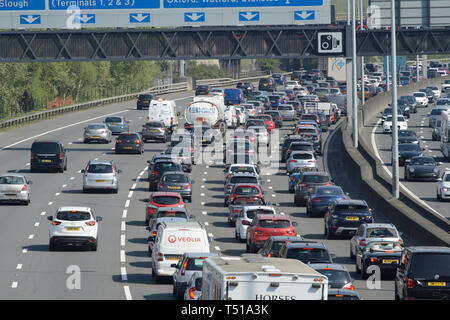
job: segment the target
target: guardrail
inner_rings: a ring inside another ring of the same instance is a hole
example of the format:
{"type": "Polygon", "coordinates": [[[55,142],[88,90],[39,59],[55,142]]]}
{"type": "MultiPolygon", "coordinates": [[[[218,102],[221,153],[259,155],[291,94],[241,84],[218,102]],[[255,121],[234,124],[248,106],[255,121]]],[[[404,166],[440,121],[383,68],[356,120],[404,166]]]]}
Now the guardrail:
{"type": "MultiPolygon", "coordinates": [[[[142,93],[147,93],[164,94],[188,91],[189,89],[189,82],[182,82],[153,87],[148,89],[143,92],[134,93],[87,102],[76,104],[35,113],[2,121],[0,123],[0,129],[3,129],[47,118],[66,113],[114,103],[131,100],[137,98],[138,95],[142,93]]],[[[237,79],[226,78],[214,79],[197,80],[197,84],[208,84],[214,87],[219,87],[233,85],[241,81],[254,81],[267,76],[263,75],[259,76],[237,79]]],[[[286,75],[292,74],[291,72],[283,74],[286,75]]]]}

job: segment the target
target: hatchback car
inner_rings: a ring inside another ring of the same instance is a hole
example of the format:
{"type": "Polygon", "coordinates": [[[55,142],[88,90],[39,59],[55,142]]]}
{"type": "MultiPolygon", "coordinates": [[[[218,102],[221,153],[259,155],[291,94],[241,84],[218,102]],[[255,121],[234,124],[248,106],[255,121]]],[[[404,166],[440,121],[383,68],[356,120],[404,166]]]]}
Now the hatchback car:
{"type": "Polygon", "coordinates": [[[256,118],[264,120],[267,131],[270,132],[275,129],[275,123],[272,119],[272,116],[268,114],[260,114],[256,116],[256,118]]]}
{"type": "Polygon", "coordinates": [[[186,204],[184,203],[183,199],[179,193],[173,192],[155,192],[151,194],[151,195],[146,205],[145,212],[145,225],[148,226],[150,220],[153,216],[157,209],[161,207],[178,208],[186,208],[186,204]]]}
{"type": "Polygon", "coordinates": [[[311,264],[310,266],[315,270],[326,276],[327,275],[329,288],[337,289],[356,290],[353,284],[353,280],[350,275],[349,272],[345,266],[337,264],[311,264]]]}
{"type": "Polygon", "coordinates": [[[277,214],[274,208],[270,206],[244,206],[236,218],[235,227],[235,238],[241,242],[244,242],[246,239],[246,232],[248,227],[257,214],[277,214]]]}
{"type": "Polygon", "coordinates": [[[312,168],[316,167],[316,159],[314,155],[314,152],[308,151],[293,151],[289,156],[286,161],[286,169],[288,173],[292,172],[295,168],[299,167],[306,168],[312,168]]]}
{"type": "Polygon", "coordinates": [[[195,93],[196,97],[198,95],[208,95],[210,93],[211,87],[210,85],[200,85],[198,86],[197,87],[195,93]]]}
{"type": "Polygon", "coordinates": [[[296,259],[306,264],[331,264],[333,263],[332,259],[336,256],[333,254],[331,254],[323,243],[318,243],[314,241],[299,241],[301,242],[287,243],[283,244],[279,252],[278,257],[292,259],[296,259]]]}
{"type": "Polygon", "coordinates": [[[238,172],[230,174],[230,177],[226,179],[224,187],[224,191],[225,201],[228,198],[234,186],[234,185],[239,184],[245,183],[250,184],[256,184],[263,185],[264,183],[257,174],[253,173],[243,173],[238,172]]]}
{"type": "MultiPolygon", "coordinates": [[[[393,119],[393,118],[390,114],[386,119],[383,124],[383,132],[386,133],[392,133],[393,119]]],[[[400,131],[401,130],[406,130],[408,129],[408,125],[406,120],[404,116],[400,115],[397,118],[397,125],[400,131]]]]}
{"type": "Polygon", "coordinates": [[[425,156],[415,156],[417,157],[412,157],[410,162],[405,165],[404,176],[405,180],[409,181],[412,180],[419,180],[438,181],[440,176],[440,170],[439,168],[440,162],[436,162],[433,157],[425,156]]]}
{"type": "Polygon", "coordinates": [[[162,176],[165,172],[171,171],[175,171],[182,172],[182,167],[180,163],[171,160],[159,159],[161,160],[156,160],[151,169],[149,179],[149,190],[152,191],[156,190],[158,186],[158,184],[162,176]]]}
{"type": "Polygon", "coordinates": [[[246,206],[261,206],[270,205],[270,202],[265,202],[264,198],[259,196],[240,196],[235,198],[229,203],[227,220],[229,225],[234,227],[236,219],[239,215],[242,209],[246,206]]]}
{"type": "Polygon", "coordinates": [[[0,175],[0,202],[2,203],[7,202],[20,203],[28,206],[31,201],[31,195],[30,197],[31,190],[30,185],[33,183],[25,177],[18,174],[11,173],[7,174],[0,175]]]}
{"type": "Polygon", "coordinates": [[[397,242],[403,245],[403,241],[400,234],[397,229],[393,224],[379,223],[362,223],[358,228],[355,234],[350,240],[350,257],[354,258],[357,251],[366,246],[369,242],[376,241],[384,241],[397,242]]]}
{"type": "Polygon", "coordinates": [[[332,239],[338,236],[353,236],[357,231],[361,224],[374,223],[372,210],[364,200],[337,200],[331,204],[324,217],[324,234],[328,239],[332,239]]]}
{"type": "Polygon", "coordinates": [[[84,143],[86,143],[94,141],[99,141],[107,143],[110,143],[112,140],[112,133],[110,129],[108,128],[106,124],[102,123],[93,123],[84,128],[83,139],[84,143]]]}
{"type": "Polygon", "coordinates": [[[246,240],[246,251],[252,253],[257,253],[258,249],[260,249],[269,236],[280,235],[292,236],[296,236],[297,232],[294,227],[297,226],[297,222],[292,222],[289,216],[285,215],[277,214],[258,214],[252,221],[247,229],[246,240]]]}
{"type": "Polygon", "coordinates": [[[306,197],[306,211],[308,216],[312,216],[318,214],[323,214],[328,211],[329,206],[336,200],[343,200],[347,198],[347,196],[344,192],[340,186],[316,186],[313,192],[309,192],[306,197]]]}
{"type": "Polygon", "coordinates": [[[418,156],[422,156],[424,155],[423,150],[418,144],[408,143],[400,143],[399,142],[398,147],[399,165],[402,166],[411,162],[411,158],[418,156]]]}
{"type": "Polygon", "coordinates": [[[121,133],[116,140],[115,145],[115,152],[116,154],[123,153],[134,153],[141,154],[141,156],[144,152],[144,143],[139,133],[121,133]]]}
{"type": "Polygon", "coordinates": [[[362,279],[366,279],[371,272],[367,272],[370,266],[376,266],[382,274],[388,274],[392,276],[395,275],[397,267],[400,263],[400,259],[403,249],[403,245],[397,242],[376,241],[374,242],[369,242],[365,247],[361,247],[356,253],[355,266],[356,264],[356,272],[360,274],[362,279]]]}
{"type": "Polygon", "coordinates": [[[289,158],[291,153],[297,151],[304,151],[316,153],[315,152],[312,142],[300,141],[293,141],[289,146],[286,152],[286,157],[289,158]]]}
{"type": "Polygon", "coordinates": [[[64,147],[62,143],[58,141],[43,141],[37,140],[33,142],[31,147],[30,162],[30,172],[35,172],[38,170],[56,170],[62,174],[67,169],[67,154],[68,150],[64,147]]]}
{"type": "Polygon", "coordinates": [[[224,206],[227,207],[231,201],[233,201],[234,198],[242,196],[247,197],[264,197],[265,192],[263,192],[261,185],[257,184],[245,183],[236,183],[238,184],[234,184],[229,194],[229,197],[226,197],[224,201],[224,206]]]}
{"type": "Polygon", "coordinates": [[[85,207],[59,207],[54,216],[48,216],[47,218],[51,223],[49,231],[49,250],[52,251],[56,250],[60,246],[66,245],[69,246],[88,246],[93,251],[97,251],[98,243],[98,223],[103,218],[94,216],[91,208],[85,207]]]}
{"type": "Polygon", "coordinates": [[[104,121],[107,126],[114,136],[115,135],[130,131],[129,130],[129,121],[126,120],[125,117],[121,116],[107,116],[104,121]]]}
{"type": "Polygon", "coordinates": [[[154,140],[159,141],[165,143],[168,141],[169,133],[169,128],[165,126],[164,122],[162,121],[156,122],[158,121],[151,121],[153,122],[148,122],[143,125],[141,134],[143,139],[144,143],[148,141],[149,140],[154,140]]]}
{"type": "Polygon", "coordinates": [[[292,121],[296,119],[296,112],[295,107],[289,104],[283,104],[279,106],[278,106],[276,110],[279,111],[283,119],[283,121],[292,121]]]}
{"type": "Polygon", "coordinates": [[[295,236],[270,236],[264,243],[261,249],[259,249],[258,254],[262,255],[264,257],[278,257],[279,252],[283,244],[288,243],[304,242],[305,240],[298,234],[295,236]]]}
{"type": "Polygon", "coordinates": [[[106,162],[98,161],[90,161],[86,167],[86,168],[81,170],[81,173],[83,173],[83,191],[84,193],[95,190],[108,190],[114,193],[118,193],[119,187],[119,178],[118,174],[122,172],[119,168],[119,171],[113,161],[106,162]]]}
{"type": "Polygon", "coordinates": [[[173,267],[177,269],[173,275],[173,294],[178,300],[182,299],[187,288],[189,280],[194,273],[202,273],[203,267],[203,263],[207,258],[212,257],[216,257],[220,255],[218,253],[194,252],[184,253],[177,263],[173,267]]]}
{"type": "Polygon", "coordinates": [[[182,172],[171,171],[167,171],[162,175],[160,180],[158,184],[158,192],[177,192],[181,194],[182,198],[188,202],[192,202],[192,183],[194,183],[186,173],[182,172]]]}
{"type": "Polygon", "coordinates": [[[280,111],[274,110],[266,110],[268,111],[264,111],[265,116],[266,115],[270,115],[272,118],[274,122],[275,126],[275,128],[282,128],[283,124],[283,119],[282,119],[280,111]]]}

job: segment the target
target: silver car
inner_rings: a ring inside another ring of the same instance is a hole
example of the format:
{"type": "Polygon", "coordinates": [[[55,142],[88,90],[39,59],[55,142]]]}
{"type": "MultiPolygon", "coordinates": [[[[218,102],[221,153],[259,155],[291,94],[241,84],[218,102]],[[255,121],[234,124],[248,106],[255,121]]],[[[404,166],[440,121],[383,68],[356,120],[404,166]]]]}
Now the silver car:
{"type": "Polygon", "coordinates": [[[195,300],[199,300],[200,298],[201,293],[202,289],[202,273],[203,272],[199,271],[193,274],[192,274],[190,279],[189,280],[183,297],[185,301],[195,300]]]}
{"type": "Polygon", "coordinates": [[[85,127],[83,137],[84,143],[87,143],[93,141],[100,141],[108,143],[110,143],[112,139],[112,133],[111,131],[105,123],[93,123],[85,127]]]}
{"type": "Polygon", "coordinates": [[[27,180],[27,178],[21,175],[12,173],[10,174],[4,174],[0,176],[0,202],[18,202],[27,205],[30,203],[30,186],[32,182],[27,180]]]}
{"type": "Polygon", "coordinates": [[[119,134],[127,132],[129,132],[129,121],[128,121],[122,116],[107,116],[104,121],[107,126],[111,131],[113,135],[115,134],[119,134]]]}
{"type": "Polygon", "coordinates": [[[296,168],[315,168],[316,166],[316,159],[314,155],[314,152],[308,151],[293,151],[287,159],[286,164],[286,168],[289,173],[290,173],[296,168]]]}
{"type": "Polygon", "coordinates": [[[101,161],[90,161],[85,169],[81,170],[81,173],[83,173],[83,192],[87,192],[95,190],[110,190],[114,193],[118,193],[119,187],[119,178],[118,174],[122,171],[117,169],[115,163],[112,161],[107,162],[101,161]]]}
{"type": "Polygon", "coordinates": [[[446,171],[441,175],[443,176],[439,179],[439,183],[437,187],[437,199],[441,201],[447,200],[450,199],[450,171],[446,171]]]}
{"type": "Polygon", "coordinates": [[[279,111],[280,111],[282,119],[284,120],[288,120],[292,121],[296,119],[296,113],[295,109],[292,105],[282,104],[276,109],[279,111]]]}

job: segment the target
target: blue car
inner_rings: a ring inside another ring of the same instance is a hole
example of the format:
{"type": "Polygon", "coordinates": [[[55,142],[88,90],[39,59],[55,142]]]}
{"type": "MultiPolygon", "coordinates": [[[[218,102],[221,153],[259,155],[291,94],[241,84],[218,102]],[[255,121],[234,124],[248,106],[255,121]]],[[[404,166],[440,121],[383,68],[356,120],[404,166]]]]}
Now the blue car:
{"type": "Polygon", "coordinates": [[[341,187],[337,186],[319,186],[314,189],[314,191],[307,196],[306,206],[307,208],[307,215],[312,216],[315,214],[323,214],[327,212],[328,208],[334,201],[339,200],[344,200],[348,197],[344,192],[341,187]]]}
{"type": "Polygon", "coordinates": [[[407,76],[401,76],[400,78],[400,82],[402,86],[409,85],[411,82],[411,78],[407,76]]]}
{"type": "Polygon", "coordinates": [[[271,95],[269,96],[268,96],[271,106],[272,109],[275,110],[283,103],[283,100],[281,96],[277,95],[271,95]]]}
{"type": "Polygon", "coordinates": [[[288,187],[290,193],[294,193],[295,191],[295,187],[299,180],[301,176],[304,172],[314,171],[318,171],[318,168],[309,168],[297,167],[289,174],[289,178],[288,187]]]}
{"type": "Polygon", "coordinates": [[[285,85],[285,82],[286,80],[282,74],[276,73],[278,74],[273,74],[272,76],[277,84],[285,85]]]}
{"type": "Polygon", "coordinates": [[[241,104],[245,101],[245,97],[242,89],[232,89],[228,88],[224,90],[224,99],[225,105],[237,105],[241,104]]]}

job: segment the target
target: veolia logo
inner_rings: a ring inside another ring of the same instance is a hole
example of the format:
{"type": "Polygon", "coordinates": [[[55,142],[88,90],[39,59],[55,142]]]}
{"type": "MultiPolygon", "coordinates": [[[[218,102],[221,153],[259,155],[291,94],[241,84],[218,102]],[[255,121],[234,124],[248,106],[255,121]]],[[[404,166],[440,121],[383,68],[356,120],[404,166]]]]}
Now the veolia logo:
{"type": "Polygon", "coordinates": [[[175,243],[176,241],[176,236],[172,235],[171,234],[168,238],[169,243],[175,243]]]}

